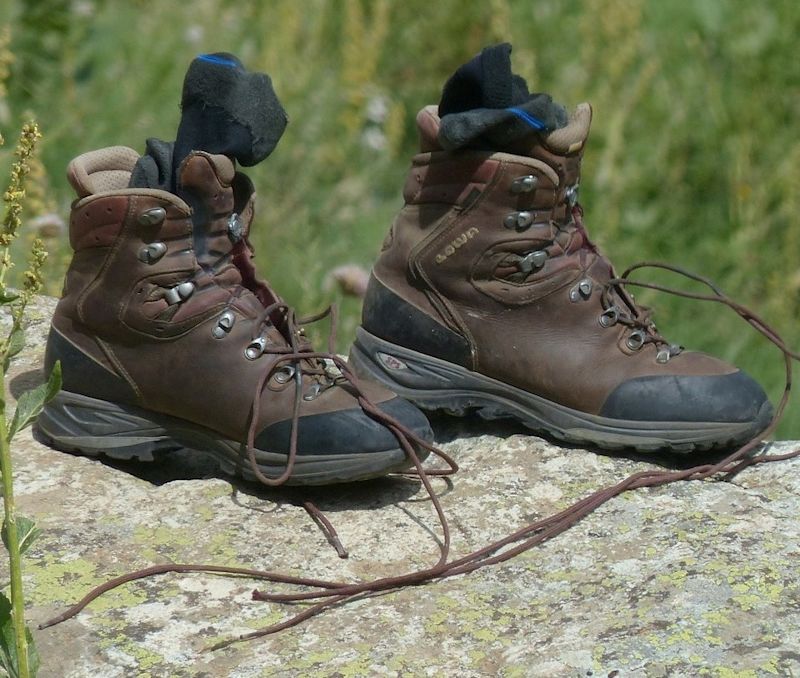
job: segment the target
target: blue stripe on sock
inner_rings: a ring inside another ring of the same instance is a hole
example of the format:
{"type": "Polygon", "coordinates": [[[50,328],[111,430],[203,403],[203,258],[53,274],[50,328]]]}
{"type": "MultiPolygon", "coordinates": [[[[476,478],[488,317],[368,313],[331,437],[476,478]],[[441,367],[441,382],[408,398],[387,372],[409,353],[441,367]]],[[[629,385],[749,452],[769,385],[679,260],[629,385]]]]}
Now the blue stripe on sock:
{"type": "Polygon", "coordinates": [[[234,61],[223,57],[210,54],[202,54],[197,56],[197,59],[207,62],[225,66],[230,67],[238,67],[238,64],[234,61]]]}
{"type": "Polygon", "coordinates": [[[505,109],[512,113],[535,129],[540,130],[545,130],[546,126],[543,122],[526,111],[517,107],[510,107],[505,109]]]}

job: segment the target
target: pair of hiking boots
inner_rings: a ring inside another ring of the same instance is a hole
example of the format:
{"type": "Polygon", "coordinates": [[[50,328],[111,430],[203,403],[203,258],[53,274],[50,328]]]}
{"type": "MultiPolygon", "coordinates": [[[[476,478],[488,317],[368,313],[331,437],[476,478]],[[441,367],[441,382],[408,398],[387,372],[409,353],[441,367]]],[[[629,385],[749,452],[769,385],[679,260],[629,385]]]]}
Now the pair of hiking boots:
{"type": "Polygon", "coordinates": [[[582,103],[570,116],[546,94],[530,94],[524,81],[511,72],[509,44],[488,48],[455,72],[444,88],[440,106],[424,108],[417,117],[421,143],[403,187],[405,204],[389,230],[371,277],[349,366],[310,346],[292,309],[255,272],[249,238],[256,193],[236,164],[253,165],[271,153],[287,120],[266,75],[249,73],[232,54],[204,55],[192,62],[184,84],[181,125],[174,144],[151,139],[143,156],[125,146],[84,153],[69,164],[68,177],[77,194],[70,220],[70,242],[74,252],[47,343],[46,369],[61,361],[64,386],[38,419],[39,433],[55,447],[94,456],[148,460],[158,453],[186,447],[214,454],[226,472],[269,483],[322,484],[371,478],[409,467],[412,449],[422,459],[434,435],[420,408],[488,418],[515,418],[535,431],[564,441],[613,449],[692,451],[736,445],[755,436],[769,424],[772,408],[760,385],[729,363],[668,343],[618,279],[612,266],[587,236],[577,198],[581,159],[591,123],[591,107],[582,103]]]}

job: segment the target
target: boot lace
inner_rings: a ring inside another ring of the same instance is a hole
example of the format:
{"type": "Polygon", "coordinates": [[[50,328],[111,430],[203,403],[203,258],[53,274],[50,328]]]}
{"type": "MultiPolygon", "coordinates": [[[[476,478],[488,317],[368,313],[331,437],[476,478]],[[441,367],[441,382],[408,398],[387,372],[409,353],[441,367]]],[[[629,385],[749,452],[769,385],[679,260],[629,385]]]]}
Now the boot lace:
{"type": "MultiPolygon", "coordinates": [[[[274,301],[265,304],[255,290],[246,286],[244,272],[236,265],[234,247],[243,244],[253,250],[240,229],[231,238],[233,246],[209,264],[199,265],[193,274],[176,286],[164,289],[164,296],[174,308],[188,300],[197,290],[207,287],[221,287],[230,294],[229,300],[217,319],[211,335],[223,340],[235,322],[234,305],[259,308],[252,322],[254,329],[249,342],[242,351],[250,361],[268,356],[257,382],[251,401],[251,408],[245,444],[248,461],[254,476],[263,484],[271,487],[283,484],[292,476],[297,456],[298,428],[302,401],[311,401],[333,386],[349,384],[355,393],[358,404],[367,415],[391,430],[419,473],[421,466],[416,450],[427,450],[444,461],[449,468],[428,472],[428,476],[454,474],[459,467],[453,460],[371,402],[355,376],[335,352],[336,338],[336,308],[332,306],[315,315],[298,319],[293,308],[279,299],[266,284],[262,284],[268,297],[274,301]],[[295,390],[290,426],[290,442],[286,466],[278,478],[270,478],[260,470],[255,455],[255,440],[258,430],[261,397],[267,382],[274,377],[280,384],[293,380],[295,390]],[[331,324],[327,352],[315,352],[305,336],[304,326],[330,316],[331,324]],[[225,274],[232,269],[238,272],[238,282],[226,281],[225,274]]],[[[235,224],[237,215],[233,214],[229,221],[235,224]]]]}
{"type": "MultiPolygon", "coordinates": [[[[578,281],[569,291],[570,300],[576,302],[590,298],[595,283],[600,285],[600,302],[603,310],[598,319],[599,324],[607,329],[620,324],[630,329],[624,342],[626,348],[632,352],[638,351],[648,344],[654,344],[657,350],[656,362],[665,363],[683,351],[683,347],[668,341],[658,330],[652,318],[653,312],[651,308],[639,304],[625,286],[629,282],[625,276],[616,276],[613,268],[589,237],[582,220],[583,210],[579,204],[570,202],[572,220],[567,223],[549,222],[550,233],[534,250],[520,254],[512,254],[500,261],[500,268],[511,268],[514,272],[503,277],[518,283],[523,282],[543,266],[547,259],[555,255],[580,257],[580,267],[586,270],[590,255],[599,256],[609,269],[610,277],[605,280],[593,280],[587,277],[578,281]]],[[[526,220],[522,228],[531,226],[526,220]]]]}
{"type": "Polygon", "coordinates": [[[257,324],[266,327],[275,325],[276,316],[280,327],[288,341],[287,345],[265,345],[261,352],[275,357],[265,365],[257,384],[253,397],[246,446],[249,463],[254,474],[263,485],[274,486],[285,483],[291,475],[296,460],[298,427],[301,400],[316,397],[321,390],[346,383],[355,391],[358,404],[366,414],[391,430],[420,475],[448,475],[456,472],[459,468],[452,458],[422,438],[370,401],[359,381],[342,358],[335,353],[337,315],[335,307],[331,306],[319,314],[298,320],[293,309],[283,302],[276,302],[264,308],[257,324]],[[288,372],[295,381],[295,393],[291,422],[290,445],[286,467],[278,478],[270,478],[261,473],[255,458],[255,437],[257,433],[261,398],[265,385],[270,378],[281,370],[288,372]],[[301,326],[320,320],[330,316],[331,326],[328,342],[328,352],[315,352],[304,336],[301,326]],[[447,469],[422,471],[421,463],[414,447],[418,449],[426,449],[443,460],[448,465],[447,469]],[[313,383],[310,391],[303,392],[303,375],[313,376],[313,383]]]}
{"type": "MultiPolygon", "coordinates": [[[[313,353],[294,339],[286,346],[265,349],[276,358],[265,367],[258,392],[279,366],[288,363],[295,367],[296,392],[299,398],[303,360],[331,360],[359,395],[358,402],[367,414],[374,417],[393,432],[413,464],[415,473],[426,490],[438,519],[442,535],[439,559],[432,566],[403,574],[354,583],[296,576],[242,567],[169,563],[152,566],[114,578],[93,589],[80,601],[61,614],[39,626],[45,628],[71,618],[102,594],[131,581],[171,572],[204,572],[245,576],[275,584],[285,584],[306,589],[292,593],[252,592],[253,600],[293,605],[302,601],[314,601],[312,605],[290,615],[284,620],[211,646],[210,650],[224,648],[234,643],[266,636],[294,626],[331,608],[368,596],[413,585],[420,585],[471,572],[483,567],[501,563],[564,532],[604,504],[623,493],[641,488],[656,487],[680,481],[703,480],[719,477],[727,480],[749,466],[780,461],[800,456],[800,449],[781,454],[770,454],[767,447],[761,448],[762,440],[773,432],[782,416],[789,397],[792,380],[792,360],[800,361],[800,354],[790,349],[779,334],[752,311],[727,296],[706,278],[667,264],[645,262],[629,267],[620,277],[613,277],[605,283],[609,305],[617,305],[627,286],[634,286],[658,290],[682,297],[718,303],[730,308],[781,351],[785,368],[785,386],[772,419],[762,432],[720,461],[677,470],[647,470],[635,473],[615,484],[598,490],[559,512],[524,526],[511,534],[461,557],[450,559],[450,527],[439,500],[430,483],[431,476],[452,474],[457,467],[447,455],[419,438],[373,404],[365,397],[356,377],[333,351],[313,353]],[[647,267],[663,269],[688,278],[710,289],[710,294],[684,291],[631,279],[630,273],[647,267]],[[415,444],[430,450],[450,464],[448,469],[436,471],[424,469],[414,449],[415,444]]],[[[658,341],[647,313],[629,305],[622,321],[649,334],[653,341],[658,341]]],[[[293,338],[297,323],[289,307],[282,303],[264,309],[265,318],[277,312],[293,338]]],[[[292,465],[296,454],[297,409],[295,408],[288,468],[292,465]]],[[[254,429],[252,424],[247,444],[254,473],[259,474],[252,451],[254,429]]],[[[282,479],[266,479],[268,485],[278,484],[282,479]]],[[[257,411],[257,391],[252,412],[257,411]]]]}

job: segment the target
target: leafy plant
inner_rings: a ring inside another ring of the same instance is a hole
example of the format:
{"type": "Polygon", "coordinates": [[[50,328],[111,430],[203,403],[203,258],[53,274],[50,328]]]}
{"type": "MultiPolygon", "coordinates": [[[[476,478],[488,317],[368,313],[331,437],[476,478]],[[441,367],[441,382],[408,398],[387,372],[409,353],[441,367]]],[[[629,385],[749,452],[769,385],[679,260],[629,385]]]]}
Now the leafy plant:
{"type": "Polygon", "coordinates": [[[33,521],[16,513],[14,497],[11,443],[15,435],[35,420],[45,403],[57,393],[61,385],[60,365],[56,365],[45,383],[19,397],[13,417],[7,422],[5,394],[5,381],[11,359],[24,348],[23,320],[26,306],[42,285],[41,270],[47,255],[41,239],[34,240],[29,267],[23,274],[23,287],[19,292],[6,286],[6,275],[13,265],[9,250],[20,229],[25,190],[25,179],[30,170],[29,162],[40,134],[36,123],[24,124],[15,153],[16,159],[11,168],[9,185],[3,196],[5,211],[0,234],[0,305],[10,307],[11,325],[7,335],[0,343],[0,468],[4,508],[2,540],[8,552],[10,579],[10,597],[0,591],[0,666],[9,677],[24,678],[37,675],[39,659],[31,631],[25,624],[21,557],[40,533],[33,521]]]}

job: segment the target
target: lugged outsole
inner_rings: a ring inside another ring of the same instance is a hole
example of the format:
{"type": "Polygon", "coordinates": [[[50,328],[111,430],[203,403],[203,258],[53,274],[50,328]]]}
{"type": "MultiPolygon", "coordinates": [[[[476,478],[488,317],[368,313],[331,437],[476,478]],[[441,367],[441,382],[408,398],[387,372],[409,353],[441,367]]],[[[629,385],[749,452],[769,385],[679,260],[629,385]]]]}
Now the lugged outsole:
{"type": "MultiPolygon", "coordinates": [[[[179,449],[192,449],[210,455],[217,460],[223,473],[250,481],[258,480],[250,465],[244,444],[221,437],[215,432],[186,421],[134,407],[105,401],[61,390],[44,408],[36,424],[38,437],[53,448],[90,457],[105,457],[116,460],[152,461],[157,457],[179,449]]],[[[320,485],[371,479],[408,468],[413,464],[403,450],[399,448],[369,453],[298,455],[287,485],[320,485]]],[[[255,455],[259,471],[269,478],[278,478],[286,468],[287,455],[256,449],[255,455]]],[[[421,460],[427,456],[427,450],[417,450],[421,460]]]]}
{"type": "Polygon", "coordinates": [[[356,374],[379,382],[423,409],[443,411],[460,417],[473,412],[485,420],[514,419],[536,432],[566,443],[615,451],[635,449],[644,452],[667,451],[681,453],[729,448],[752,439],[765,429],[771,419],[772,409],[770,402],[765,402],[754,421],[741,423],[717,422],[655,422],[612,419],[577,411],[452,363],[393,344],[358,328],[356,340],[351,349],[349,363],[356,374]]]}

